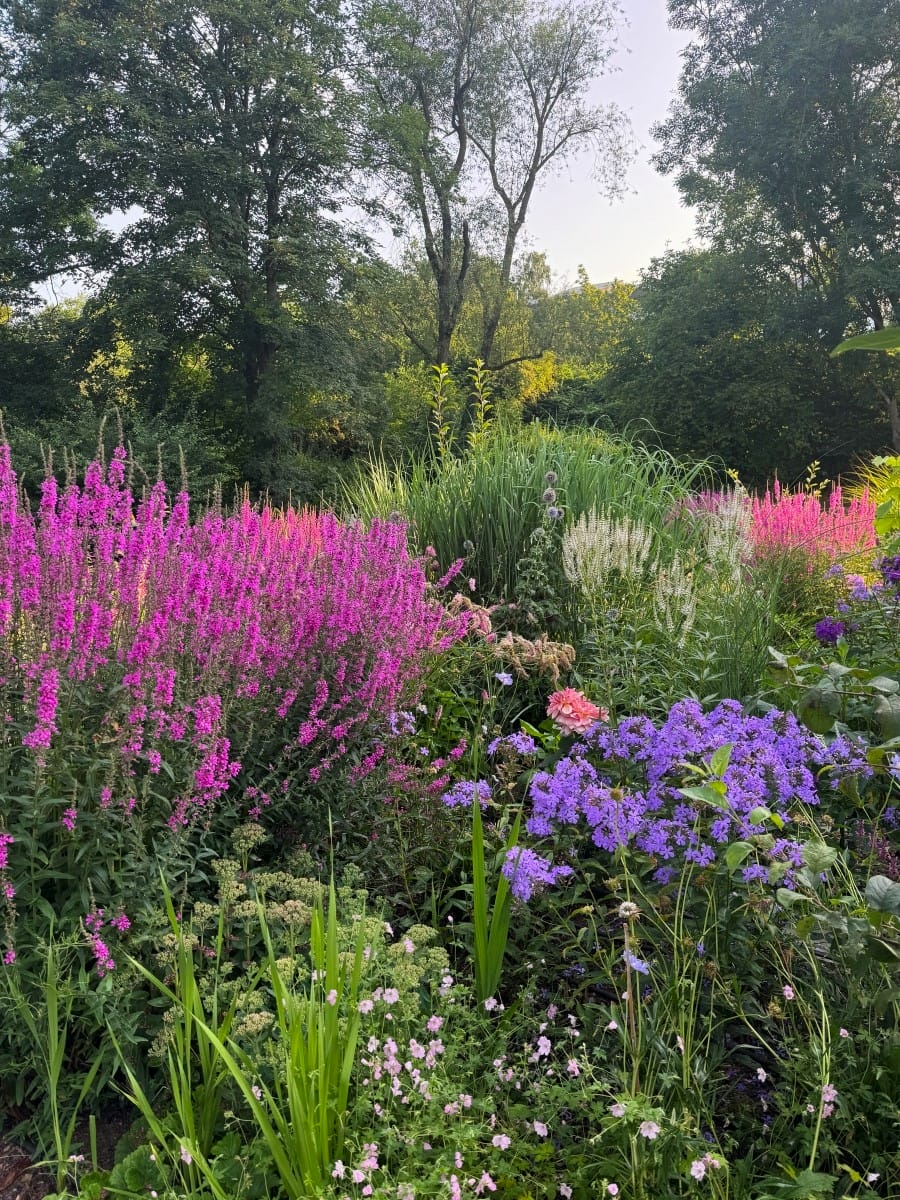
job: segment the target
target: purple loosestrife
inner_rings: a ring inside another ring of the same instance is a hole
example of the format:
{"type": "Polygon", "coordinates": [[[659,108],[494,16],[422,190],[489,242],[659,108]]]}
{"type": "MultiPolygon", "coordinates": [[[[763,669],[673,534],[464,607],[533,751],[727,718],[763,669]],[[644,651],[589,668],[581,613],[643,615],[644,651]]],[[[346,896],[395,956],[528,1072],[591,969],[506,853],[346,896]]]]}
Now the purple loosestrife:
{"type": "MultiPolygon", "coordinates": [[[[35,512],[23,502],[7,446],[0,444],[0,687],[7,713],[25,713],[20,740],[41,769],[53,756],[93,747],[105,761],[102,799],[79,798],[77,827],[65,831],[77,839],[94,816],[126,818],[140,803],[142,781],[152,773],[155,793],[170,791],[143,819],[182,836],[198,823],[206,824],[240,772],[249,770],[235,749],[267,734],[284,750],[267,752],[267,762],[284,752],[282,775],[295,777],[311,759],[320,774],[361,743],[364,753],[354,767],[356,778],[375,767],[382,754],[374,746],[392,713],[414,705],[430,658],[463,637],[469,617],[449,615],[429,587],[424,562],[410,556],[403,523],[376,521],[369,527],[343,524],[333,515],[243,507],[228,515],[209,509],[191,521],[187,494],[170,498],[161,482],[136,498],[128,487],[126,453],[119,447],[106,467],[95,462],[86,469],[83,485],[60,486],[48,477],[35,512]]],[[[15,837],[15,804],[3,818],[15,837]]]]}

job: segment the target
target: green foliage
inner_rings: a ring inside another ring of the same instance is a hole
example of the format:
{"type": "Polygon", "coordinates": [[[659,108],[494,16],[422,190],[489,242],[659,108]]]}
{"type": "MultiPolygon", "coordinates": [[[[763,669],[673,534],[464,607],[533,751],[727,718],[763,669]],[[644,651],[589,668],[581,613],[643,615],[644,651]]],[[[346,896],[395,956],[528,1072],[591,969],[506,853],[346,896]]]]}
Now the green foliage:
{"type": "Polygon", "coordinates": [[[431,545],[443,567],[462,557],[476,581],[477,595],[490,600],[513,600],[517,594],[517,563],[531,551],[533,531],[541,525],[548,505],[542,498],[549,485],[558,493],[556,507],[568,520],[601,505],[616,511],[658,522],[705,472],[705,466],[681,464],[667,454],[595,432],[556,430],[535,424],[518,431],[496,428],[477,448],[438,464],[422,457],[408,467],[392,467],[382,458],[346,488],[346,508],[364,518],[398,512],[411,522],[412,535],[420,548],[431,545]],[[548,485],[548,474],[557,481],[548,485]]]}
{"type": "MultiPolygon", "coordinates": [[[[120,232],[99,234],[84,257],[95,272],[108,272],[100,307],[111,307],[127,336],[145,347],[145,365],[157,364],[167,374],[188,343],[204,342],[216,382],[217,402],[242,433],[242,472],[261,485],[289,427],[292,391],[283,371],[313,364],[329,308],[347,264],[344,233],[332,216],[346,175],[351,108],[346,80],[346,15],[330,0],[311,6],[288,0],[234,8],[213,0],[200,11],[166,2],[149,18],[143,6],[127,3],[102,13],[88,5],[34,4],[26,0],[12,6],[8,30],[12,67],[7,92],[8,118],[17,131],[4,163],[16,178],[33,173],[36,187],[49,186],[96,219],[117,210],[141,210],[120,232]]],[[[33,258],[29,281],[47,279],[60,268],[46,229],[55,207],[32,204],[29,219],[11,223],[33,258]]]]}
{"type": "Polygon", "coordinates": [[[900,351],[900,329],[894,328],[887,328],[873,331],[843,340],[831,353],[833,358],[850,351],[867,351],[893,353],[900,351]]]}
{"type": "MultiPolygon", "coordinates": [[[[273,1058],[271,1082],[252,1083],[259,1066],[231,1036],[236,1001],[223,1013],[205,1011],[195,976],[193,948],[184,942],[169,896],[165,899],[177,945],[177,966],[172,989],[135,964],[174,1006],[167,1041],[170,1093],[174,1111],[170,1129],[160,1120],[132,1070],[124,1063],[133,1097],[166,1161],[180,1174],[189,1193],[208,1192],[222,1200],[228,1195],[210,1158],[214,1136],[223,1116],[221,1098],[226,1082],[249,1110],[258,1137],[287,1196],[318,1195],[334,1161],[340,1157],[360,1020],[358,1004],[366,925],[359,921],[349,962],[342,958],[335,889],[330,886],[327,919],[319,896],[312,910],[309,937],[311,978],[305,990],[294,983],[294,967],[277,958],[262,903],[257,908],[265,949],[265,966],[271,991],[278,1050],[273,1058]]],[[[222,966],[221,919],[215,959],[222,966]]]]}
{"type": "MultiPolygon", "coordinates": [[[[511,898],[509,881],[494,862],[495,883],[493,899],[489,906],[481,803],[476,800],[472,805],[472,883],[473,961],[476,999],[480,1004],[497,993],[501,980],[508,939],[511,914],[511,898]]],[[[518,844],[522,815],[521,808],[513,821],[503,849],[504,853],[518,844]]]]}
{"type": "Polygon", "coordinates": [[[826,5],[800,0],[788,10],[777,0],[716,0],[701,11],[688,0],[669,0],[669,14],[675,27],[693,34],[673,114],[659,129],[665,147],[657,159],[662,169],[673,172],[686,199],[703,205],[713,226],[732,242],[746,243],[754,233],[776,261],[792,268],[815,289],[840,291],[855,298],[860,316],[870,316],[879,328],[895,297],[897,227],[883,196],[895,194],[900,164],[895,135],[898,121],[897,66],[888,49],[900,34],[900,15],[881,0],[838,0],[826,5]]]}
{"type": "MultiPolygon", "coordinates": [[[[82,999],[90,984],[71,944],[62,946],[54,939],[52,924],[43,951],[43,974],[38,987],[33,990],[12,965],[7,965],[0,976],[0,993],[5,1021],[20,1023],[26,1038],[30,1040],[34,1073],[43,1091],[42,1110],[48,1111],[53,1142],[40,1148],[56,1167],[58,1188],[62,1189],[68,1167],[76,1123],[83,1103],[92,1092],[94,1081],[101,1069],[109,1071],[108,1055],[95,1053],[84,1071],[76,1069],[68,1079],[72,1055],[67,1045],[75,1025],[76,997],[82,999]],[[36,1007],[35,996],[41,997],[36,1007]]],[[[28,1077],[31,1063],[20,1062],[16,1083],[20,1087],[28,1077]]],[[[3,1070],[15,1069],[7,1054],[3,1070]]]]}
{"type": "MultiPolygon", "coordinates": [[[[581,410],[604,416],[620,428],[649,421],[664,445],[676,453],[713,456],[723,459],[749,486],[762,486],[775,472],[788,479],[800,476],[811,459],[822,456],[827,474],[833,477],[849,466],[852,454],[877,451],[889,433],[883,402],[870,382],[841,362],[830,363],[820,331],[831,317],[755,251],[690,250],[672,253],[651,263],[636,290],[637,311],[612,354],[609,372],[582,391],[581,410]]],[[[850,318],[846,309],[836,315],[842,326],[850,318]]]]}

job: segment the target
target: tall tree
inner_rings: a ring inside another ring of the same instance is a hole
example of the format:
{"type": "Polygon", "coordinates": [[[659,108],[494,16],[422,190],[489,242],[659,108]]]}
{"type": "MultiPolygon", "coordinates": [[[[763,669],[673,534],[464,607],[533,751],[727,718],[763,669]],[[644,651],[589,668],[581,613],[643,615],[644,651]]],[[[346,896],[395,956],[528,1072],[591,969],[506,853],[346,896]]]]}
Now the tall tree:
{"type": "Polygon", "coordinates": [[[490,303],[485,305],[479,356],[492,368],[494,344],[530,202],[541,177],[572,155],[593,146],[606,184],[616,184],[626,160],[625,119],[615,107],[589,104],[588,89],[607,64],[614,48],[615,0],[565,0],[559,5],[529,0],[379,0],[360,0],[359,27],[365,64],[363,82],[369,106],[371,164],[387,186],[397,229],[411,216],[421,235],[434,286],[434,331],[428,345],[419,347],[436,363],[450,360],[453,335],[460,319],[476,253],[498,258],[499,274],[490,303]]]}
{"type": "MultiPolygon", "coordinates": [[[[670,117],[657,131],[664,144],[657,161],[662,170],[673,173],[687,201],[700,205],[708,228],[724,247],[766,246],[773,266],[792,276],[798,289],[811,289],[826,299],[833,318],[822,330],[831,346],[845,331],[838,324],[845,299],[853,302],[856,328],[900,323],[900,38],[900,5],[890,0],[668,0],[671,24],[696,35],[686,53],[677,102],[670,117]]],[[[899,433],[896,395],[889,396],[892,420],[899,433]]]]}
{"type": "Polygon", "coordinates": [[[584,399],[592,399],[594,416],[605,415],[620,426],[651,424],[667,448],[678,454],[712,456],[739,470],[746,484],[760,485],[776,471],[789,481],[800,477],[812,459],[818,459],[831,477],[847,470],[858,455],[877,451],[887,432],[882,407],[873,389],[854,371],[829,358],[822,348],[819,327],[792,281],[773,276],[763,256],[706,249],[674,252],[652,262],[635,291],[636,309],[610,354],[610,369],[584,389],[584,399]]]}
{"type": "Polygon", "coordinates": [[[627,122],[617,106],[589,103],[589,88],[604,73],[615,50],[617,7],[609,0],[569,0],[554,4],[524,0],[514,0],[495,30],[493,44],[486,53],[489,64],[482,93],[473,97],[472,140],[480,153],[489,176],[498,218],[500,278],[493,303],[486,308],[479,357],[490,366],[505,293],[511,276],[516,249],[539,178],[562,165],[571,155],[593,150],[598,181],[612,193],[618,189],[628,157],[627,122]]]}
{"type": "MultiPolygon", "coordinates": [[[[108,287],[126,309],[150,308],[183,333],[216,333],[223,349],[224,385],[232,390],[249,433],[248,470],[271,454],[284,434],[273,386],[277,360],[313,322],[315,310],[336,292],[342,237],[334,215],[342,200],[351,114],[347,87],[345,19],[339,0],[203,0],[124,0],[114,5],[85,0],[10,0],[13,70],[8,106],[17,136],[8,156],[12,169],[38,171],[51,181],[54,197],[72,191],[98,217],[123,212],[137,215],[94,256],[93,266],[111,271],[108,287]]],[[[24,239],[39,247],[43,212],[24,239]]],[[[44,273],[56,269],[47,258],[44,273]]]]}

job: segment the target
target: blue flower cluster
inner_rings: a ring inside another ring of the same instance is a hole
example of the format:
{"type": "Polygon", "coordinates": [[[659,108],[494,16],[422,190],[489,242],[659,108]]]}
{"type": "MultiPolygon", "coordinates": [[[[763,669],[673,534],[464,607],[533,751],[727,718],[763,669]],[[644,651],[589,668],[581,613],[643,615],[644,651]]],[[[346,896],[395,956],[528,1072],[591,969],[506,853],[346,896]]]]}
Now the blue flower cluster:
{"type": "Polygon", "coordinates": [[[817,622],[814,628],[814,635],[820,644],[834,646],[846,630],[845,622],[836,618],[826,617],[817,622]]]}
{"type": "Polygon", "coordinates": [[[459,782],[451,789],[440,797],[442,801],[447,807],[471,807],[477,794],[482,809],[486,808],[491,798],[491,793],[489,785],[484,779],[476,782],[465,780],[459,782]]]}
{"type": "MultiPolygon", "coordinates": [[[[528,787],[533,809],[526,827],[533,836],[552,837],[560,828],[586,822],[594,845],[611,853],[629,844],[661,861],[655,877],[662,883],[675,877],[683,860],[706,866],[716,859],[716,846],[765,832],[763,826],[749,819],[756,808],[764,805],[789,827],[791,808],[798,803],[817,805],[819,784],[825,779],[835,789],[845,775],[872,775],[862,746],[842,736],[826,745],[791,715],[774,710],[763,716],[746,715],[737,701],[724,701],[708,714],[693,700],[676,703],[659,729],[646,717],[625,718],[616,728],[598,722],[550,772],[536,772],[528,787]],[[691,767],[705,768],[714,752],[730,744],[730,758],[721,778],[726,790],[720,806],[683,796],[680,790],[698,779],[691,767]]],[[[768,859],[792,868],[800,864],[800,845],[788,837],[777,837],[767,849],[768,859]]]]}
{"type": "Polygon", "coordinates": [[[523,732],[517,732],[512,734],[496,738],[489,743],[487,749],[488,755],[492,757],[496,756],[501,747],[507,746],[518,755],[527,756],[536,753],[537,747],[533,737],[523,732]]]}
{"type": "Polygon", "coordinates": [[[510,890],[517,899],[527,902],[536,890],[556,883],[562,878],[573,875],[573,870],[570,866],[562,865],[555,866],[548,860],[541,857],[529,848],[517,846],[508,851],[502,869],[503,874],[510,882],[510,890]]]}

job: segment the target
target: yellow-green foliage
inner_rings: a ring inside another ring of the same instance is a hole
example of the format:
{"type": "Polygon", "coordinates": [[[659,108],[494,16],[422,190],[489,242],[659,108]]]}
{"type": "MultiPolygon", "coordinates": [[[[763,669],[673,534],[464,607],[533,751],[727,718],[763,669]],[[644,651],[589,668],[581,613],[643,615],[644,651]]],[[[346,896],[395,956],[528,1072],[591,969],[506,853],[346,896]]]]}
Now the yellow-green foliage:
{"type": "Polygon", "coordinates": [[[860,468],[853,486],[847,490],[849,495],[858,495],[867,490],[876,505],[875,531],[884,548],[897,540],[900,533],[900,456],[878,456],[860,468]]]}

